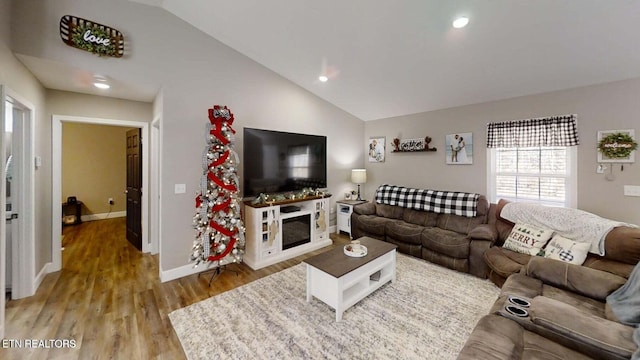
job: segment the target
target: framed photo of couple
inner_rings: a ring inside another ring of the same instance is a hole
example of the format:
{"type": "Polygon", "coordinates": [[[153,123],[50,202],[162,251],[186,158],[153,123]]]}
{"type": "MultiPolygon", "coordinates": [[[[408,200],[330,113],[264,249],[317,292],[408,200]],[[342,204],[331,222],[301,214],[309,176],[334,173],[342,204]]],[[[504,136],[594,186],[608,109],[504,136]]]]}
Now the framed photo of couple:
{"type": "Polygon", "coordinates": [[[445,149],[446,163],[452,165],[473,164],[473,138],[472,133],[458,133],[447,135],[445,141],[445,149]]]}

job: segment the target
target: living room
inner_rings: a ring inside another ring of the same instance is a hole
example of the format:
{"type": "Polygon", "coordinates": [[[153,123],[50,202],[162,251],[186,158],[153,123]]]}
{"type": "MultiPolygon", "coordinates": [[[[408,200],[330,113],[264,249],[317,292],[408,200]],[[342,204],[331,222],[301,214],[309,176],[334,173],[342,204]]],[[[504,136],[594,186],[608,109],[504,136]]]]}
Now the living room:
{"type": "MultiPolygon", "coordinates": [[[[367,183],[362,186],[363,198],[371,200],[378,185],[386,183],[414,187],[487,193],[487,161],[485,136],[487,123],[577,113],[580,142],[577,152],[577,207],[604,217],[636,224],[640,223],[640,202],[623,194],[624,185],[639,185],[640,169],[634,164],[610,165],[605,174],[597,173],[597,135],[600,130],[637,129],[640,106],[636,94],[640,93],[640,74],[629,72],[626,77],[585,84],[578,82],[567,88],[552,86],[530,94],[516,93],[489,101],[472,101],[460,106],[450,105],[427,111],[406,112],[398,116],[360,118],[327,101],[199,30],[163,8],[130,1],[67,0],[55,2],[40,0],[18,1],[2,0],[0,6],[2,19],[0,51],[0,82],[34,107],[34,155],[41,158],[42,164],[34,173],[34,196],[33,273],[29,276],[31,283],[37,283],[46,273],[57,271],[51,245],[55,231],[53,209],[61,199],[52,200],[52,115],[148,122],[159,121],[162,134],[161,206],[157,225],[161,234],[158,244],[161,279],[169,280],[195,272],[187,260],[193,238],[193,194],[198,187],[206,111],[214,104],[229,105],[236,117],[235,128],[249,127],[327,136],[328,150],[327,168],[331,207],[356,186],[350,182],[351,169],[367,168],[367,183]],[[60,39],[58,29],[61,16],[73,14],[117,28],[124,33],[128,54],[122,59],[109,59],[68,47],[60,39]],[[116,84],[129,85],[133,78],[140,84],[129,100],[108,98],[95,91],[89,95],[47,86],[50,78],[39,74],[67,73],[71,70],[88,70],[93,74],[109,74],[116,84]],[[473,133],[473,164],[459,166],[447,165],[444,152],[446,135],[457,133],[473,133]],[[422,138],[430,136],[438,151],[430,153],[392,153],[392,139],[422,138]],[[370,139],[385,137],[386,153],[384,162],[368,162],[366,151],[370,139]],[[173,184],[186,184],[186,194],[175,194],[173,184]]],[[[606,62],[607,45],[593,44],[595,56],[606,62]]],[[[242,131],[237,132],[237,149],[242,157],[242,131]]],[[[320,92],[330,92],[331,84],[311,84],[324,87],[320,92]]],[[[320,53],[313,76],[322,65],[320,53]]],[[[376,107],[374,99],[362,106],[376,107]]],[[[631,47],[635,42],[621,43],[617,45],[631,47]]],[[[492,91],[492,83],[486,83],[488,93],[492,91]]],[[[627,61],[637,63],[631,54],[627,61]]],[[[511,44],[514,52],[521,47],[511,44]]],[[[553,85],[557,79],[546,79],[553,85]]]]}

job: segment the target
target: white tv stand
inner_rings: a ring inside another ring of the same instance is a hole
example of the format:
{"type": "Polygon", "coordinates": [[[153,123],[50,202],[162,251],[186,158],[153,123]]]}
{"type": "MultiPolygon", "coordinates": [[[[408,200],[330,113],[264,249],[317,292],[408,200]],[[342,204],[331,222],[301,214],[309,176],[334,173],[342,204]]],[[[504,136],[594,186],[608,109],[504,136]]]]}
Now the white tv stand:
{"type": "Polygon", "coordinates": [[[244,204],[246,235],[245,252],[243,260],[248,266],[255,270],[283,261],[332,244],[332,240],[329,237],[329,197],[298,200],[290,200],[282,203],[253,205],[248,203],[244,204]],[[280,207],[294,206],[299,208],[299,210],[288,212],[282,212],[280,207]]]}

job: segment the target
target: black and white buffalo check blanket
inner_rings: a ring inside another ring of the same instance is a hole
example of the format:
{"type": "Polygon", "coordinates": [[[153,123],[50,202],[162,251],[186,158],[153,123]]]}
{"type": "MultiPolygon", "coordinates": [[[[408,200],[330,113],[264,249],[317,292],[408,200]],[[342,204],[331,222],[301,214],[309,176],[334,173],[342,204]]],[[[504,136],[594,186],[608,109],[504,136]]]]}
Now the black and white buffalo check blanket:
{"type": "Polygon", "coordinates": [[[468,217],[475,217],[477,213],[477,205],[479,194],[471,193],[410,188],[385,184],[381,186],[377,189],[375,199],[377,203],[396,206],[413,209],[445,214],[453,214],[468,217]]]}

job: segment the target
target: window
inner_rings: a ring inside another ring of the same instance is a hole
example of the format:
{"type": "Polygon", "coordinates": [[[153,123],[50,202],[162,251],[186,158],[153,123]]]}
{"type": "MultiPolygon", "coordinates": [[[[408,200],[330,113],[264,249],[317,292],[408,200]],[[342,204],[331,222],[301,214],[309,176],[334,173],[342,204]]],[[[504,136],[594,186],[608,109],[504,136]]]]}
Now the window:
{"type": "Polygon", "coordinates": [[[489,191],[492,203],[502,199],[513,201],[526,201],[558,206],[575,207],[575,195],[576,191],[575,180],[575,147],[532,147],[530,148],[495,148],[489,149],[490,168],[489,191]]]}
{"type": "Polygon", "coordinates": [[[514,121],[510,122],[489,124],[487,135],[488,157],[488,193],[491,202],[496,202],[500,199],[534,202],[553,206],[576,207],[577,181],[577,167],[576,146],[578,142],[575,115],[560,117],[514,121]]]}
{"type": "Polygon", "coordinates": [[[288,151],[289,153],[288,159],[290,172],[289,176],[295,178],[308,178],[309,176],[310,157],[309,154],[309,146],[293,146],[295,147],[290,147],[288,151]]]}

